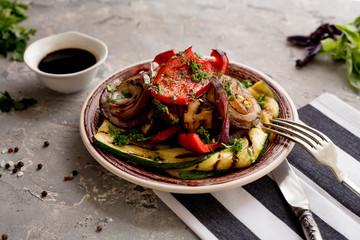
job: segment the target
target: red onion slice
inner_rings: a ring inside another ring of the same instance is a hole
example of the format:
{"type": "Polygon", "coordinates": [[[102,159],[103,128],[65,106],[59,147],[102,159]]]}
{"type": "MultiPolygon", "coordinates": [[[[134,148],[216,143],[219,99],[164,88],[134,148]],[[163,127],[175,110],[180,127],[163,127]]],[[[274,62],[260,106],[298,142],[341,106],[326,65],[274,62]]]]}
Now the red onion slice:
{"type": "Polygon", "coordinates": [[[218,142],[219,144],[224,143],[225,145],[228,141],[229,139],[230,123],[229,125],[228,103],[226,94],[218,78],[214,76],[211,80],[212,83],[215,88],[215,100],[217,108],[223,118],[223,123],[218,142]]]}
{"type": "MultiPolygon", "coordinates": [[[[261,112],[261,109],[256,99],[251,96],[246,89],[242,88],[239,82],[234,79],[230,79],[231,81],[230,89],[233,100],[229,102],[229,113],[230,111],[229,118],[230,124],[233,128],[240,129],[249,129],[260,121],[258,118],[261,112]]],[[[226,82],[223,84],[227,84],[226,82]]]]}
{"type": "Polygon", "coordinates": [[[102,114],[111,122],[115,125],[122,128],[127,128],[136,126],[140,124],[144,116],[146,115],[150,96],[146,91],[144,91],[142,78],[139,76],[137,76],[125,81],[118,79],[112,83],[110,88],[106,87],[103,92],[100,98],[100,102],[101,110],[102,114]]]}

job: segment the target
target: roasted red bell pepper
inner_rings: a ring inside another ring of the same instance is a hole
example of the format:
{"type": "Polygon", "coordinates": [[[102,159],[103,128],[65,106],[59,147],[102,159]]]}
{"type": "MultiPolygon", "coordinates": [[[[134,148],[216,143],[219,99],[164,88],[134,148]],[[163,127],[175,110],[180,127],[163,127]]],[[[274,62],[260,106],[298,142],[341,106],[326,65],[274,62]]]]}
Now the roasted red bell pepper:
{"type": "Polygon", "coordinates": [[[169,138],[179,131],[180,130],[180,126],[173,126],[168,129],[161,131],[154,136],[150,138],[151,143],[159,143],[169,138]]]}
{"type": "Polygon", "coordinates": [[[195,151],[201,153],[206,153],[211,152],[216,149],[217,149],[222,145],[217,142],[218,143],[204,144],[197,133],[190,133],[186,134],[184,133],[180,133],[178,137],[178,143],[184,147],[190,150],[195,151]]]}
{"type": "Polygon", "coordinates": [[[170,103],[174,103],[180,105],[184,105],[189,103],[193,97],[199,97],[211,87],[211,79],[213,75],[225,74],[227,70],[229,62],[225,53],[219,50],[213,50],[211,56],[215,58],[215,60],[211,59],[205,60],[197,58],[192,50],[190,46],[188,49],[175,55],[173,50],[160,54],[154,59],[160,66],[160,67],[156,76],[153,80],[149,89],[152,95],[157,99],[163,102],[170,103]],[[167,61],[163,60],[169,56],[167,61]]]}
{"type": "Polygon", "coordinates": [[[152,62],[152,70],[156,70],[154,69],[163,64],[172,57],[175,56],[176,56],[177,52],[173,49],[159,54],[156,56],[152,62]]]}

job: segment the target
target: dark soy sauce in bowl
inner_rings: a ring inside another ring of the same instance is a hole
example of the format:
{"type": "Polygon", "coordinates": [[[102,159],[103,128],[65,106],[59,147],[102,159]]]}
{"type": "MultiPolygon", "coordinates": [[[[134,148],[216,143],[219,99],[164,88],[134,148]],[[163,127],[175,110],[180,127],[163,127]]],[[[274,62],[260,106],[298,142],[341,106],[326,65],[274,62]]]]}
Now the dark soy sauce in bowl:
{"type": "Polygon", "coordinates": [[[73,73],[81,71],[90,67],[96,63],[96,59],[94,55],[86,50],[74,48],[69,48],[67,49],[63,49],[52,52],[46,55],[40,62],[38,66],[39,70],[47,73],[58,74],[66,74],[73,73]]]}

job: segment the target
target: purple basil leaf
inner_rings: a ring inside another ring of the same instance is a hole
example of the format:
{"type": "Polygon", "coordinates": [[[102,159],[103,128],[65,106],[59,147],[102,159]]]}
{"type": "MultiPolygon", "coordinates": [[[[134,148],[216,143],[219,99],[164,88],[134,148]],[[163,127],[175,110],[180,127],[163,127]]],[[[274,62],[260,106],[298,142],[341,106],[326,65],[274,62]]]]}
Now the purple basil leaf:
{"type": "Polygon", "coordinates": [[[342,31],[338,29],[333,25],[331,25],[327,23],[323,24],[321,24],[317,29],[308,36],[297,35],[291,36],[290,36],[286,39],[293,44],[299,46],[305,47],[306,53],[307,54],[305,58],[296,60],[296,67],[300,68],[304,66],[312,60],[313,60],[316,55],[321,49],[322,45],[321,46],[321,41],[326,38],[330,37],[336,40],[336,36],[342,34],[342,31]]]}
{"type": "Polygon", "coordinates": [[[319,43],[306,47],[306,51],[308,56],[311,55],[316,55],[320,50],[322,46],[320,41],[319,43]]]}
{"type": "Polygon", "coordinates": [[[294,35],[295,36],[291,36],[287,37],[287,41],[288,41],[293,44],[299,46],[308,46],[308,36],[294,35]]]}

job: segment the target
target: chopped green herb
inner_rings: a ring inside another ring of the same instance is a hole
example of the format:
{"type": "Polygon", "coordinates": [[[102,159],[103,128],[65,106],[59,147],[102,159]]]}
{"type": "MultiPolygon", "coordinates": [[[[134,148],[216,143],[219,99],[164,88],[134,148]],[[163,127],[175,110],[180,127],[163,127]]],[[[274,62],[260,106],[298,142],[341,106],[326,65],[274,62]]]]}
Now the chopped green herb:
{"type": "Polygon", "coordinates": [[[224,84],[223,85],[224,88],[227,95],[227,96],[231,96],[232,94],[231,90],[231,86],[232,82],[231,79],[226,79],[224,84]]]}
{"type": "Polygon", "coordinates": [[[195,56],[199,59],[201,59],[201,57],[198,53],[194,52],[195,56]]]}
{"type": "Polygon", "coordinates": [[[248,155],[251,157],[252,157],[252,154],[249,148],[247,150],[248,155]]]}
{"type": "Polygon", "coordinates": [[[196,92],[195,92],[191,94],[190,94],[192,98],[192,100],[195,100],[196,98],[196,92]]]}
{"type": "Polygon", "coordinates": [[[132,85],[136,86],[137,85],[135,79],[133,78],[132,77],[129,81],[131,85],[132,85]]]}
{"type": "Polygon", "coordinates": [[[244,141],[243,138],[236,138],[235,140],[234,138],[234,143],[231,145],[222,144],[225,148],[230,149],[230,150],[235,152],[238,151],[242,150],[243,145],[244,141]]]}
{"type": "Polygon", "coordinates": [[[197,64],[195,60],[193,60],[189,66],[190,71],[193,73],[198,73],[196,72],[202,68],[201,64],[197,64]]]}
{"type": "Polygon", "coordinates": [[[144,136],[138,129],[134,129],[124,132],[120,130],[115,128],[111,125],[109,123],[108,127],[110,135],[113,139],[114,144],[119,145],[125,145],[129,144],[129,141],[136,142],[145,141],[151,138],[149,137],[144,137],[144,136]]]}
{"type": "Polygon", "coordinates": [[[157,71],[152,71],[152,75],[151,78],[154,79],[156,77],[157,73],[157,71]]]}
{"type": "Polygon", "coordinates": [[[115,135],[113,139],[114,144],[117,145],[127,145],[129,142],[128,138],[124,135],[115,135]]]}
{"type": "Polygon", "coordinates": [[[106,87],[107,91],[111,92],[112,93],[116,91],[117,90],[116,87],[115,88],[112,84],[108,84],[106,87]]]}
{"type": "Polygon", "coordinates": [[[170,73],[166,72],[165,74],[167,77],[171,77],[170,73]]]}
{"type": "Polygon", "coordinates": [[[133,129],[127,132],[128,134],[128,138],[130,141],[137,142],[146,141],[150,139],[152,137],[145,137],[143,133],[141,133],[139,129],[133,129]]]}
{"type": "Polygon", "coordinates": [[[264,100],[266,96],[264,95],[260,97],[258,102],[261,108],[264,109],[266,108],[266,105],[264,100]]]}
{"type": "Polygon", "coordinates": [[[131,98],[131,96],[132,96],[130,92],[126,90],[121,90],[121,94],[125,96],[127,98],[131,98]]]}
{"type": "Polygon", "coordinates": [[[132,96],[132,95],[129,91],[125,90],[121,90],[121,94],[126,98],[131,98],[132,96]]]}
{"type": "Polygon", "coordinates": [[[206,143],[210,143],[211,142],[210,135],[209,131],[202,126],[201,127],[196,130],[196,131],[201,139],[202,141],[202,142],[206,143]]]}
{"type": "Polygon", "coordinates": [[[245,86],[244,87],[248,88],[252,86],[253,84],[252,80],[248,79],[245,80],[241,83],[245,86]]]}
{"type": "Polygon", "coordinates": [[[163,94],[163,89],[162,85],[159,85],[159,94],[163,95],[161,94],[163,94]]]}
{"type": "Polygon", "coordinates": [[[172,125],[178,124],[179,122],[179,118],[175,118],[172,123],[172,125]]]}
{"type": "Polygon", "coordinates": [[[183,51],[179,51],[178,54],[179,56],[184,57],[184,52],[183,51]]]}
{"type": "Polygon", "coordinates": [[[111,101],[113,99],[109,98],[105,100],[104,103],[107,103],[111,101]]]}
{"type": "Polygon", "coordinates": [[[165,113],[166,112],[166,108],[159,100],[155,100],[155,104],[157,109],[158,110],[165,113]]]}
{"type": "Polygon", "coordinates": [[[117,134],[119,132],[117,131],[121,131],[116,129],[112,126],[113,125],[108,124],[109,134],[110,132],[110,137],[111,137],[117,134]]]}

